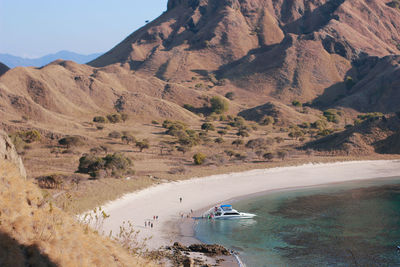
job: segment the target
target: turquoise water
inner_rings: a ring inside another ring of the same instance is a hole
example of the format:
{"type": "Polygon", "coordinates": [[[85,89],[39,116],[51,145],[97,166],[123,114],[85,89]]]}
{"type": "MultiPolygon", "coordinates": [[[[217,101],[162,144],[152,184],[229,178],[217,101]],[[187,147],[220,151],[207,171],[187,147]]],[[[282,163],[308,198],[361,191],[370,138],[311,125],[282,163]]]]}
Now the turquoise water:
{"type": "Polygon", "coordinates": [[[206,243],[219,243],[231,249],[238,251],[241,258],[248,267],[275,266],[400,266],[400,254],[396,249],[396,245],[400,245],[400,177],[354,182],[289,191],[273,192],[232,203],[237,210],[257,214],[254,220],[199,220],[195,227],[196,238],[206,243]]]}

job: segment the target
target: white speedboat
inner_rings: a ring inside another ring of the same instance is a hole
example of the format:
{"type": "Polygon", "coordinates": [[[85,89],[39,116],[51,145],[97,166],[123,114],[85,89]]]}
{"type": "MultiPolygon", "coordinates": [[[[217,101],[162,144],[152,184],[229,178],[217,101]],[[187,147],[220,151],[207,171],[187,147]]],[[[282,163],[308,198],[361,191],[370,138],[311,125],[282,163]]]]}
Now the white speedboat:
{"type": "Polygon", "coordinates": [[[207,217],[211,219],[250,219],[256,216],[255,214],[239,212],[231,207],[233,206],[231,205],[221,205],[215,207],[211,209],[206,213],[206,217],[207,217]]]}

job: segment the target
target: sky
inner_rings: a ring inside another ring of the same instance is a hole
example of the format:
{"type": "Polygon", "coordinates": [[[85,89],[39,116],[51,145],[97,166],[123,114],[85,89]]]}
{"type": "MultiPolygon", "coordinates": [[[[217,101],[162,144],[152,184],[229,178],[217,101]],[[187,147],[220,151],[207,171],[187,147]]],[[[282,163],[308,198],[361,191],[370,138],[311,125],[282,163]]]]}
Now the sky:
{"type": "Polygon", "coordinates": [[[33,58],[63,50],[67,50],[83,54],[106,52],[120,42],[137,29],[145,25],[146,20],[153,20],[166,10],[167,0],[0,0],[0,53],[6,53],[18,56],[33,58]]]}

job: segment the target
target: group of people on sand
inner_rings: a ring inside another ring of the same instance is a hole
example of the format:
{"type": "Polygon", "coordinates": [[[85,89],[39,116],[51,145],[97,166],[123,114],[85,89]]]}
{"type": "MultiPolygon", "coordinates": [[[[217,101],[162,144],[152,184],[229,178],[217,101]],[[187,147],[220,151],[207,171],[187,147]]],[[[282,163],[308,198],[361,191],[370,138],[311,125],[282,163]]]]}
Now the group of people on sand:
{"type": "Polygon", "coordinates": [[[187,213],[185,217],[185,213],[181,212],[180,215],[183,220],[184,217],[189,218],[190,218],[190,216],[193,212],[192,208],[190,211],[190,213],[187,213]]]}
{"type": "MultiPolygon", "coordinates": [[[[147,221],[146,219],[145,223],[144,223],[146,228],[148,227],[153,228],[154,226],[153,222],[150,220],[147,221]]],[[[159,218],[158,215],[154,215],[156,216],[153,216],[153,221],[159,220],[157,219],[159,218]]]]}

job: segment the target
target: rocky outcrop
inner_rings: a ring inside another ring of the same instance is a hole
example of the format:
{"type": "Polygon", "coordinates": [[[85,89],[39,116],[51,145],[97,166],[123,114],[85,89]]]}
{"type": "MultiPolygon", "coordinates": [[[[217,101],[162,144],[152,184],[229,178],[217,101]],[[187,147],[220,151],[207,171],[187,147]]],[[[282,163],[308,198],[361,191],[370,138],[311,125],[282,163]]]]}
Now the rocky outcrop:
{"type": "Polygon", "coordinates": [[[0,62],[0,76],[9,70],[9,67],[0,62]]]}
{"type": "Polygon", "coordinates": [[[0,160],[5,160],[10,161],[16,165],[22,177],[26,178],[26,171],[21,159],[17,153],[17,152],[13,144],[10,139],[6,133],[0,130],[0,160]]]}

